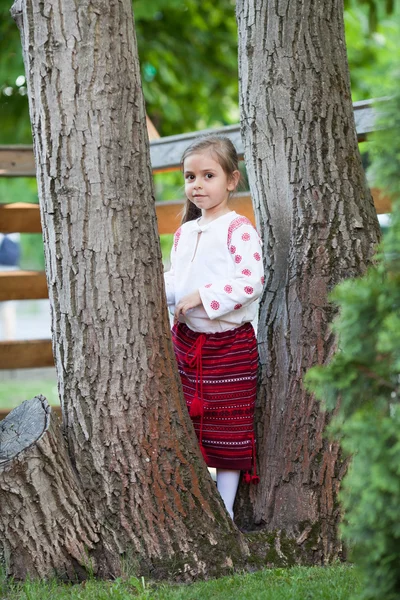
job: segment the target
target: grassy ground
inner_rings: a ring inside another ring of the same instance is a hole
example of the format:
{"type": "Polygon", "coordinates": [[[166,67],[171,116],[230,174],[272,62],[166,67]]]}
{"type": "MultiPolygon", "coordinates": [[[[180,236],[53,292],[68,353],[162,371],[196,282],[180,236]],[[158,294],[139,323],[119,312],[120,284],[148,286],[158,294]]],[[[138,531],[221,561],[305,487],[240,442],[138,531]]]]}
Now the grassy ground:
{"type": "Polygon", "coordinates": [[[59,404],[57,389],[57,383],[55,373],[48,374],[47,376],[35,377],[30,378],[28,374],[20,378],[16,377],[0,379],[0,409],[13,408],[19,405],[25,400],[32,398],[36,395],[41,394],[45,396],[50,404],[55,405],[59,404]]]}
{"type": "Polygon", "coordinates": [[[288,569],[263,570],[256,573],[230,576],[215,580],[186,585],[151,584],[143,580],[132,577],[125,580],[117,580],[113,582],[105,582],[92,580],[76,585],[61,584],[56,581],[45,583],[38,581],[29,581],[22,584],[14,584],[0,579],[0,598],[8,600],[82,600],[245,600],[350,600],[361,587],[360,576],[356,569],[349,566],[340,565],[325,567],[295,567],[288,569]]]}

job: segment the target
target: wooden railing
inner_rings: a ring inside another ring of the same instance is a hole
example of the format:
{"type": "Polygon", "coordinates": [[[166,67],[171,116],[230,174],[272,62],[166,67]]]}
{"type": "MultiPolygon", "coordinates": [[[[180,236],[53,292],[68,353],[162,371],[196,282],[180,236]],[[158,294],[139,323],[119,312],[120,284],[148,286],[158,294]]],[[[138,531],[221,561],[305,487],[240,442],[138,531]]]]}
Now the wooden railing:
{"type": "MultiPolygon", "coordinates": [[[[0,341],[0,369],[47,367],[54,365],[50,340],[28,340],[24,341],[0,341]]],[[[0,301],[11,300],[40,299],[47,298],[47,288],[45,274],[41,272],[15,271],[0,272],[0,301]]],[[[150,142],[150,150],[153,172],[157,173],[179,169],[181,155],[186,147],[203,132],[192,133],[156,139],[150,142]]],[[[39,205],[25,203],[0,204],[0,233],[41,233],[39,205]]],[[[32,146],[2,146],[0,150],[0,177],[35,177],[35,168],[32,146]]],[[[173,233],[179,225],[182,202],[156,202],[158,226],[160,234],[173,233]]],[[[353,104],[358,140],[365,141],[368,134],[374,130],[376,111],[372,107],[372,100],[353,104]]],[[[232,200],[232,208],[254,221],[254,217],[250,194],[236,195],[232,200]]],[[[242,159],[243,149],[239,125],[221,128],[212,132],[225,134],[233,141],[242,159]]],[[[390,212],[390,201],[378,190],[372,190],[375,206],[378,214],[390,212]]]]}

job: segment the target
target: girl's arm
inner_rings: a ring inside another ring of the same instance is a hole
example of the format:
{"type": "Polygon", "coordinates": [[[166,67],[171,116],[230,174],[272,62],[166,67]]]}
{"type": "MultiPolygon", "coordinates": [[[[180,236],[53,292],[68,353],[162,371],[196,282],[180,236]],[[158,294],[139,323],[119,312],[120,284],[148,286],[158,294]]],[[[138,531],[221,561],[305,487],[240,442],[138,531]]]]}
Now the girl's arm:
{"type": "Polygon", "coordinates": [[[174,233],[174,240],[170,256],[171,267],[170,270],[164,273],[164,279],[167,301],[168,306],[175,306],[175,272],[174,268],[175,264],[176,249],[181,233],[181,227],[174,233]]]}
{"type": "Polygon", "coordinates": [[[164,273],[164,279],[167,302],[167,306],[173,306],[175,303],[175,277],[173,268],[171,265],[171,269],[167,272],[164,273]]]}
{"type": "Polygon", "coordinates": [[[200,288],[199,292],[205,311],[210,319],[220,318],[228,313],[242,308],[258,299],[262,292],[264,281],[264,273],[262,257],[261,241],[256,231],[251,224],[243,224],[233,232],[229,249],[231,258],[234,264],[234,273],[233,277],[219,280],[200,288]]]}

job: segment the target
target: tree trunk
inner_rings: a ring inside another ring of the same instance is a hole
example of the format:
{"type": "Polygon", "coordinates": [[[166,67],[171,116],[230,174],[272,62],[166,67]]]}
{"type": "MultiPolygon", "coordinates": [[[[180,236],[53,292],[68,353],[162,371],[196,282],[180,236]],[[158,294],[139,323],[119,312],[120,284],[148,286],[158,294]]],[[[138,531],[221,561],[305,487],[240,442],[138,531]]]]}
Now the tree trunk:
{"type": "Polygon", "coordinates": [[[369,263],[379,236],[378,221],[364,175],[358,150],[351,100],[344,34],[342,0],[294,0],[289,2],[238,0],[240,96],[242,134],[245,146],[245,158],[258,225],[263,236],[267,278],[261,303],[258,330],[261,371],[256,421],[261,482],[252,492],[250,512],[242,506],[242,520],[247,526],[260,525],[296,541],[296,553],[304,551],[309,559],[320,562],[336,558],[342,549],[336,528],[340,517],[337,494],[346,467],[337,444],[323,437],[329,418],[304,388],[303,376],[312,365],[326,362],[334,351],[335,339],[329,328],[335,313],[326,296],[340,280],[362,274],[369,263]]]}
{"type": "Polygon", "coordinates": [[[22,37],[36,159],[49,292],[52,314],[53,344],[63,415],[63,424],[70,456],[103,541],[119,555],[128,555],[140,573],[181,578],[216,575],[242,563],[247,550],[240,534],[230,521],[204,465],[183,399],[170,337],[169,322],[164,298],[161,254],[158,239],[145,115],[130,0],[85,0],[77,4],[65,1],[18,0],[14,12],[22,37]]]}
{"type": "Polygon", "coordinates": [[[61,424],[44,397],[39,396],[22,404],[13,410],[0,424],[0,549],[6,573],[11,574],[17,579],[23,579],[27,576],[42,577],[54,573],[63,578],[71,579],[86,576],[90,568],[96,573],[103,569],[109,572],[118,569],[118,559],[104,547],[100,551],[101,543],[97,527],[92,519],[80,485],[73,471],[61,430],[61,424]],[[99,565],[96,554],[103,563],[99,565]]]}

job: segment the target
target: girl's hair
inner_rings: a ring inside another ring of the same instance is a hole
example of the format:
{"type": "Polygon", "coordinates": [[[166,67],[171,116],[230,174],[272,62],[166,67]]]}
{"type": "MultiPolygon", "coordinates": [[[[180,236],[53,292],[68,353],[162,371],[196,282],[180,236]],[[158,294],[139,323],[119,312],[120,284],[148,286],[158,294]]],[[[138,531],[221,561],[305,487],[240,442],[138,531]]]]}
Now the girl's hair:
{"type": "MultiPolygon", "coordinates": [[[[191,155],[200,153],[209,150],[214,158],[220,165],[228,178],[232,177],[234,171],[239,170],[239,159],[235,147],[229,138],[215,134],[209,134],[197,138],[184,152],[181,159],[181,169],[183,172],[184,163],[185,159],[191,155]]],[[[192,202],[187,198],[182,214],[182,224],[201,217],[201,210],[192,202]]]]}

